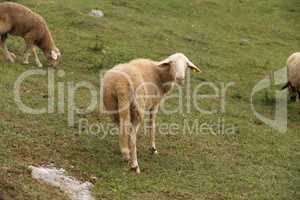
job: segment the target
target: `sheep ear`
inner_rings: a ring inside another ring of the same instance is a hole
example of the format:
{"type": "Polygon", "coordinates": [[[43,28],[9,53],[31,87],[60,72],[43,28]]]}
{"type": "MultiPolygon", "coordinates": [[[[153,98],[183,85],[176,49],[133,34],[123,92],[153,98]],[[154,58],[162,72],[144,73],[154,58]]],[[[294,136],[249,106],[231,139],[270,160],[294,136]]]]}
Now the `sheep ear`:
{"type": "Polygon", "coordinates": [[[60,53],[55,52],[57,51],[52,50],[51,53],[51,57],[53,60],[57,60],[59,56],[60,53]]]}
{"type": "Polygon", "coordinates": [[[170,66],[171,62],[169,59],[164,59],[166,60],[160,61],[158,65],[161,66],[170,66]]]}
{"type": "Polygon", "coordinates": [[[201,73],[202,71],[195,65],[190,61],[188,61],[188,67],[192,69],[193,71],[201,73]]]}

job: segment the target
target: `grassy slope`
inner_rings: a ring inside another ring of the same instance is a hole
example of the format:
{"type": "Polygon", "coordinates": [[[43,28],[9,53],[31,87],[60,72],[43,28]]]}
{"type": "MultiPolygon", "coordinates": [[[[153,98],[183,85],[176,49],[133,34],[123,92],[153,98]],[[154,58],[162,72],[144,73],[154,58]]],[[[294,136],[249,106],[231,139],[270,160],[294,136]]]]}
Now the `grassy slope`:
{"type": "MultiPolygon", "coordinates": [[[[200,135],[183,135],[179,132],[175,135],[158,135],[157,143],[161,154],[156,158],[148,154],[148,135],[139,135],[139,157],[143,173],[137,177],[127,171],[127,166],[120,159],[116,136],[110,136],[103,140],[93,135],[77,135],[77,128],[67,128],[66,115],[55,114],[34,116],[21,113],[15,106],[12,90],[14,81],[23,71],[34,67],[8,64],[1,58],[0,102],[0,190],[7,199],[65,199],[59,191],[31,180],[27,166],[44,164],[51,162],[70,171],[71,175],[87,180],[92,176],[98,176],[94,193],[98,198],[119,199],[266,199],[300,199],[300,172],[299,121],[299,105],[289,105],[289,132],[283,136],[257,121],[251,111],[249,100],[251,91],[255,83],[271,71],[283,67],[288,55],[298,50],[300,45],[299,22],[300,3],[296,0],[262,0],[258,1],[242,0],[191,0],[183,2],[178,0],[160,1],[132,0],[110,1],[87,0],[83,1],[67,0],[18,0],[44,16],[53,32],[58,45],[62,49],[64,56],[62,65],[67,75],[60,81],[75,81],[86,80],[97,84],[99,70],[136,57],[162,58],[174,52],[182,51],[203,68],[204,74],[193,76],[193,83],[205,80],[217,83],[235,81],[235,86],[229,90],[225,120],[239,126],[238,134],[226,136],[200,135]],[[86,13],[93,8],[100,8],[107,15],[101,20],[88,17],[86,13]],[[239,44],[241,38],[249,38],[251,44],[244,46],[239,44]],[[95,46],[103,47],[105,53],[98,51],[95,46]]],[[[23,88],[26,102],[32,105],[46,105],[46,101],[43,97],[47,92],[47,82],[41,78],[33,78],[23,88]]],[[[222,114],[208,115],[193,112],[185,115],[159,115],[158,122],[176,122],[181,125],[183,120],[201,119],[214,122],[222,114]]],[[[260,111],[272,114],[273,106],[265,102],[264,95],[260,93],[256,101],[260,111]]],[[[9,43],[10,48],[21,57],[22,53],[20,40],[12,39],[9,43]]],[[[110,120],[94,113],[85,117],[90,120],[105,123],[110,120]]],[[[83,90],[77,100],[84,106],[89,96],[83,90]]],[[[217,105],[210,101],[203,101],[203,106],[208,108],[217,105]]],[[[171,101],[168,105],[175,106],[177,102],[171,101]]]]}

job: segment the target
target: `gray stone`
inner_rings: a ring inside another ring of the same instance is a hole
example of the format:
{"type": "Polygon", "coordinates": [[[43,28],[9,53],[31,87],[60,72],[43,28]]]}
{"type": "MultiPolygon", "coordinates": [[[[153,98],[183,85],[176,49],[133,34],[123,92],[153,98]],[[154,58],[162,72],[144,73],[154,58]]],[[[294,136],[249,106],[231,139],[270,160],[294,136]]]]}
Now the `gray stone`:
{"type": "Polygon", "coordinates": [[[250,44],[250,40],[246,38],[242,38],[240,41],[240,45],[249,45],[250,44]]]}

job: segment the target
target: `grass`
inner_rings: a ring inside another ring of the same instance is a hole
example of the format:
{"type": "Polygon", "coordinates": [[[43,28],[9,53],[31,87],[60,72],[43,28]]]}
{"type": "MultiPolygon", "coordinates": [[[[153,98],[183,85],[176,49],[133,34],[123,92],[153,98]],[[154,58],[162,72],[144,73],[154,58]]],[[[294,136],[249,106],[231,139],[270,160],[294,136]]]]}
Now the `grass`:
{"type": "MultiPolygon", "coordinates": [[[[200,65],[204,73],[192,76],[192,89],[200,82],[209,81],[217,84],[233,82],[236,84],[228,89],[225,113],[217,112],[211,115],[196,112],[193,106],[189,113],[167,115],[160,112],[157,120],[158,124],[175,123],[180,127],[171,134],[157,134],[157,143],[160,154],[155,158],[148,153],[149,135],[140,133],[138,138],[139,160],[143,173],[138,177],[128,171],[127,165],[121,162],[118,146],[117,136],[109,135],[102,140],[101,135],[78,134],[78,125],[71,129],[67,123],[67,113],[34,115],[24,114],[16,106],[13,96],[14,82],[21,73],[36,67],[17,64],[8,64],[1,56],[0,77],[0,192],[5,200],[42,199],[67,199],[61,191],[32,180],[27,167],[31,165],[40,165],[52,163],[67,170],[69,174],[81,180],[91,180],[95,185],[93,193],[97,199],[162,199],[261,200],[295,200],[300,198],[300,168],[299,105],[290,103],[288,107],[288,132],[282,135],[256,119],[251,110],[250,95],[255,84],[271,72],[283,67],[288,56],[295,51],[299,51],[300,41],[299,31],[300,3],[296,0],[227,0],[191,0],[187,1],[171,0],[166,1],[126,0],[115,1],[79,0],[17,0],[45,17],[63,54],[62,68],[66,75],[56,81],[69,82],[89,81],[98,87],[99,71],[137,57],[147,57],[155,59],[161,59],[175,52],[184,52],[195,63],[200,65]],[[183,134],[183,122],[192,123],[195,119],[205,122],[216,122],[219,118],[238,127],[233,134],[201,134],[192,131],[188,134],[183,134]],[[89,17],[87,13],[94,8],[103,10],[106,17],[99,19],[89,17]],[[241,45],[243,39],[249,40],[249,44],[241,45]]],[[[22,97],[28,105],[39,107],[47,106],[47,81],[45,77],[33,77],[22,86],[22,97]]],[[[270,116],[274,114],[274,100],[273,91],[262,91],[255,96],[256,107],[260,112],[270,116]]],[[[80,117],[107,125],[111,120],[95,112],[90,114],[76,116],[77,121],[80,117]]],[[[23,44],[21,39],[9,38],[9,48],[21,58],[23,44]]],[[[85,107],[89,100],[89,93],[81,89],[76,96],[76,103],[81,107],[85,107]]],[[[207,109],[219,109],[219,102],[215,100],[202,100],[201,107],[207,109]]],[[[175,108],[178,103],[173,99],[167,103],[168,107],[175,108]]],[[[203,88],[203,93],[212,94],[211,88],[203,88]]]]}

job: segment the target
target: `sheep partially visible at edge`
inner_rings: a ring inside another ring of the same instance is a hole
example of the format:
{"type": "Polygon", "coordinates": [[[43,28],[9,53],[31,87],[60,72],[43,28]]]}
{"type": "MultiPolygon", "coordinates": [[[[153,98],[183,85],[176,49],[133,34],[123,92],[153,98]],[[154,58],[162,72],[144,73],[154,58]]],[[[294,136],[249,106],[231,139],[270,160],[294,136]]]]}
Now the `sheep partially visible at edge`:
{"type": "Polygon", "coordinates": [[[26,45],[26,50],[24,60],[24,64],[29,64],[29,58],[32,52],[34,54],[36,63],[40,67],[42,67],[42,64],[39,59],[36,50],[35,46],[39,47],[43,52],[46,57],[52,66],[57,65],[61,54],[59,50],[56,46],[53,39],[51,34],[45,21],[39,14],[35,13],[28,8],[22,5],[16,3],[8,2],[0,3],[0,46],[4,51],[5,56],[10,62],[14,63],[16,57],[14,53],[10,52],[7,47],[5,42],[9,34],[11,35],[18,36],[24,38],[26,45]]]}
{"type": "Polygon", "coordinates": [[[177,53],[162,61],[158,62],[147,59],[139,59],[133,60],[128,63],[118,65],[105,73],[103,80],[103,99],[106,110],[112,117],[115,122],[119,124],[119,143],[123,157],[125,160],[130,162],[131,167],[136,173],[140,173],[137,157],[136,138],[137,132],[146,112],[150,113],[150,139],[151,137],[150,149],[153,153],[157,153],[155,142],[155,116],[158,110],[159,104],[161,100],[167,93],[172,88],[172,84],[175,82],[182,85],[184,82],[186,69],[190,68],[196,71],[201,72],[199,68],[194,65],[183,53],[177,53]]]}
{"type": "Polygon", "coordinates": [[[299,101],[300,97],[300,52],[298,52],[293,54],[288,58],[287,63],[287,70],[288,82],[282,89],[288,88],[291,100],[295,101],[299,101]]]}

